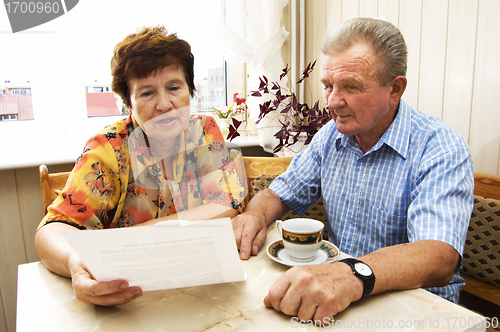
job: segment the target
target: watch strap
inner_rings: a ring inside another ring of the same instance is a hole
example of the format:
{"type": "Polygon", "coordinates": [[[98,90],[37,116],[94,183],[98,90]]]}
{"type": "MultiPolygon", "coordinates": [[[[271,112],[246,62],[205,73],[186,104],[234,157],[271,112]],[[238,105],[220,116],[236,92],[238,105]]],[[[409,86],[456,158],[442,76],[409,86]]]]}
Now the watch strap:
{"type": "Polygon", "coordinates": [[[373,290],[375,283],[375,277],[373,273],[373,270],[365,263],[360,260],[352,258],[347,258],[339,261],[347,264],[350,265],[355,275],[361,279],[363,279],[362,280],[364,284],[364,288],[362,296],[362,298],[368,296],[373,290]],[[366,276],[361,274],[356,270],[355,266],[358,262],[359,263],[366,265],[372,271],[370,275],[366,276]]]}

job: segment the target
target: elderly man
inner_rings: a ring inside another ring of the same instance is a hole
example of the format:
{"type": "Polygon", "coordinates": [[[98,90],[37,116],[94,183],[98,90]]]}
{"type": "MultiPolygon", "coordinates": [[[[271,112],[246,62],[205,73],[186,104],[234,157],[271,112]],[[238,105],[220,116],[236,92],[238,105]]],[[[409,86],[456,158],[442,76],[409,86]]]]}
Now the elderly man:
{"type": "Polygon", "coordinates": [[[464,282],[459,273],[466,232],[472,209],[473,185],[473,171],[470,151],[462,136],[438,119],[414,110],[401,99],[407,84],[406,76],[407,53],[406,44],[400,31],[390,23],[374,19],[353,19],[339,25],[326,36],[322,50],[324,54],[322,77],[328,108],[334,118],[314,138],[309,147],[292,161],[286,173],[276,179],[269,188],[252,199],[245,212],[233,219],[234,232],[242,260],[256,254],[266,239],[266,226],[291,209],[301,215],[322,194],[328,217],[329,240],[356,259],[327,264],[291,268],[273,285],[264,300],[266,306],[301,319],[326,322],[353,302],[370,295],[388,291],[423,287],[445,298],[456,302],[464,282]]]}

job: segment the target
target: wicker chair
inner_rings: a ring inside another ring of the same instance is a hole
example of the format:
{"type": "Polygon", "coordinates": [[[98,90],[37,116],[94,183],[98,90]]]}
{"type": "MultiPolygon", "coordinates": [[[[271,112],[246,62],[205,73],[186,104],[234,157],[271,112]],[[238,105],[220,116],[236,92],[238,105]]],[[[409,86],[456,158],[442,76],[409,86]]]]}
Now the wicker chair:
{"type": "Polygon", "coordinates": [[[500,305],[500,177],[475,173],[474,206],[468,230],[464,252],[462,266],[463,269],[461,275],[467,282],[462,291],[472,294],[497,305],[500,305]]]}

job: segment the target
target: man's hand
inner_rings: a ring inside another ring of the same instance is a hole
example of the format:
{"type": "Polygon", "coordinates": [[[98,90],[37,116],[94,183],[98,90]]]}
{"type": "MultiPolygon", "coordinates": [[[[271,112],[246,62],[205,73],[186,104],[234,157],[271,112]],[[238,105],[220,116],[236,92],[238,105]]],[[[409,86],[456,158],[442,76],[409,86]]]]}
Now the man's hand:
{"type": "Polygon", "coordinates": [[[319,321],[321,325],[329,322],[333,316],[347,308],[351,302],[355,301],[361,298],[363,291],[363,282],[353,274],[351,267],[343,263],[336,263],[332,264],[323,264],[312,266],[300,266],[294,267],[289,270],[274,283],[264,300],[264,304],[268,307],[292,316],[296,316],[301,320],[307,321],[310,320],[319,321]]]}
{"type": "Polygon", "coordinates": [[[272,222],[280,218],[289,210],[280,199],[271,189],[267,188],[260,192],[252,198],[246,208],[245,212],[232,219],[233,230],[237,246],[240,252],[240,259],[245,260],[249,258],[251,254],[256,255],[266,239],[267,235],[267,225],[272,222]]]}
{"type": "Polygon", "coordinates": [[[240,253],[240,259],[245,260],[249,258],[251,254],[256,255],[266,239],[267,235],[267,225],[262,215],[257,215],[250,213],[244,213],[237,216],[231,220],[236,243],[240,253]]]}
{"type": "Polygon", "coordinates": [[[136,298],[142,296],[142,289],[139,287],[129,287],[128,281],[122,280],[116,280],[108,282],[100,282],[95,280],[91,275],[84,264],[77,255],[73,255],[70,259],[69,266],[71,274],[72,284],[76,298],[82,301],[92,304],[104,306],[114,306],[124,304],[131,301],[136,298]]]}

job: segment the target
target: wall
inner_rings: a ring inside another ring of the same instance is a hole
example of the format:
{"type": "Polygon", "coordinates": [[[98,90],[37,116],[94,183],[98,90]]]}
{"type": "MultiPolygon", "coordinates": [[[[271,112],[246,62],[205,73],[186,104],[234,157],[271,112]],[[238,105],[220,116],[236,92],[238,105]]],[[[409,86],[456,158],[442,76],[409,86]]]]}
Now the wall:
{"type": "MultiPolygon", "coordinates": [[[[0,171],[0,332],[7,331],[11,332],[15,331],[17,286],[17,265],[39,260],[34,247],[34,236],[37,225],[43,217],[43,213],[38,167],[23,168],[0,171]]],[[[49,166],[49,171],[54,172],[72,169],[72,164],[49,166]]]]}
{"type": "Polygon", "coordinates": [[[317,59],[319,66],[313,73],[311,82],[316,82],[313,95],[314,100],[324,100],[323,88],[319,82],[322,55],[320,51],[323,37],[327,31],[340,22],[355,17],[383,17],[400,28],[408,45],[409,54],[408,69],[408,87],[402,98],[411,106],[441,119],[455,128],[466,138],[470,147],[476,172],[500,175],[500,82],[500,1],[493,0],[309,0],[306,3],[306,63],[317,59]]]}

